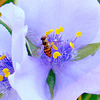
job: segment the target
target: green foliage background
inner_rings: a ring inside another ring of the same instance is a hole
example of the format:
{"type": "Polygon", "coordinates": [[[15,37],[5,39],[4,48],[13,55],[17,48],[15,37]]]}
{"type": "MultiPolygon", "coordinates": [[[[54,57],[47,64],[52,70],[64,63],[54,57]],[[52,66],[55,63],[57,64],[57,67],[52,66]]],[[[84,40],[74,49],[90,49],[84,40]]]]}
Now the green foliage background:
{"type": "Polygon", "coordinates": [[[14,0],[7,0],[4,4],[12,2],[14,3],[14,0]]]}

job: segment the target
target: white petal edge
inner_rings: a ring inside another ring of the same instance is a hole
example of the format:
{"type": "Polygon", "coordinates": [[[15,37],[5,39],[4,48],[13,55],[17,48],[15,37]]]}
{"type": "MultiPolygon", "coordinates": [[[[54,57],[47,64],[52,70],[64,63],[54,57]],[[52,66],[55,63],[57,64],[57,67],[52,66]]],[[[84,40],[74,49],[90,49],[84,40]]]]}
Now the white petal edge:
{"type": "Polygon", "coordinates": [[[18,30],[13,30],[12,35],[12,58],[14,69],[16,65],[16,63],[22,64],[20,63],[24,63],[23,62],[26,58],[28,54],[27,53],[26,47],[25,42],[26,44],[25,38],[26,32],[27,34],[28,27],[26,26],[25,25],[22,29],[18,30]]]}
{"type": "Polygon", "coordinates": [[[1,7],[0,6],[0,11],[2,14],[0,18],[2,20],[12,29],[16,29],[16,30],[23,27],[24,25],[25,15],[23,10],[12,3],[10,3],[5,5],[1,7]]]}

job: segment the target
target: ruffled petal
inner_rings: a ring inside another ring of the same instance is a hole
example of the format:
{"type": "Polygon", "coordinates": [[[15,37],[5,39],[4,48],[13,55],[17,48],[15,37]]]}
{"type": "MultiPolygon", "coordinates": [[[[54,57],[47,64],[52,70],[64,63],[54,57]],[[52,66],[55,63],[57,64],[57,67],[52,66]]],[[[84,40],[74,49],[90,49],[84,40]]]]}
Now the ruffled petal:
{"type": "Polygon", "coordinates": [[[54,100],[66,100],[64,99],[70,100],[74,100],[78,98],[78,96],[85,92],[90,93],[95,93],[100,90],[100,85],[99,87],[100,81],[100,77],[99,79],[100,73],[100,60],[99,62],[100,56],[100,50],[94,55],[96,56],[90,56],[84,59],[77,61],[70,62],[66,64],[64,64],[59,68],[57,68],[53,67],[55,68],[54,71],[56,74],[56,82],[54,96],[54,100]]]}
{"type": "Polygon", "coordinates": [[[10,3],[5,5],[1,7],[0,6],[0,11],[2,14],[2,16],[0,18],[1,19],[12,29],[16,29],[16,30],[20,28],[23,28],[24,24],[25,16],[23,10],[12,3],[10,3]]]}
{"type": "Polygon", "coordinates": [[[7,55],[11,56],[11,37],[9,33],[4,26],[0,24],[0,52],[1,56],[3,54],[9,54],[7,55]]]}
{"type": "Polygon", "coordinates": [[[11,85],[18,93],[22,99],[23,100],[49,100],[50,96],[49,90],[48,86],[46,82],[46,79],[48,75],[48,73],[50,69],[50,67],[46,61],[38,58],[29,57],[21,64],[23,65],[19,65],[17,62],[16,66],[16,70],[15,73],[9,76],[9,80],[11,85]]]}
{"type": "Polygon", "coordinates": [[[0,100],[21,100],[21,99],[17,93],[14,89],[11,89],[10,91],[3,95],[1,99],[0,100]]]}
{"type": "Polygon", "coordinates": [[[55,29],[61,27],[59,26],[63,26],[64,27],[64,31],[62,34],[62,35],[65,40],[70,39],[74,37],[75,37],[75,33],[78,31],[81,31],[82,33],[82,37],[77,40],[76,44],[80,46],[81,45],[85,44],[89,44],[89,42],[93,39],[96,34],[98,30],[100,19],[100,6],[97,0],[70,0],[72,1],[66,0],[40,0],[39,2],[36,0],[31,1],[25,0],[20,0],[18,3],[19,6],[24,9],[24,10],[26,14],[26,23],[29,27],[29,35],[34,35],[31,39],[31,41],[36,42],[37,42],[38,36],[40,40],[40,37],[45,34],[45,32],[52,28],[55,29]]]}
{"type": "Polygon", "coordinates": [[[25,44],[26,43],[25,40],[25,35],[27,32],[28,27],[26,26],[21,29],[19,30],[14,30],[12,33],[12,57],[14,68],[16,66],[16,62],[17,63],[21,64],[24,60],[25,58],[26,60],[27,52],[25,44]]]}

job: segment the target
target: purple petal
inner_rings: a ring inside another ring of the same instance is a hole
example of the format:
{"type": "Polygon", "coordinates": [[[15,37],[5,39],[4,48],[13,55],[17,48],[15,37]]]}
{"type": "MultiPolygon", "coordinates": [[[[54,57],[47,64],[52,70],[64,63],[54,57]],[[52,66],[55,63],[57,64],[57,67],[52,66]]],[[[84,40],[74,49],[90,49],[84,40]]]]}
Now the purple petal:
{"type": "Polygon", "coordinates": [[[99,29],[96,36],[91,43],[96,43],[100,42],[100,27],[99,29]]]}
{"type": "Polygon", "coordinates": [[[38,58],[28,57],[23,63],[22,65],[17,64],[16,67],[17,68],[14,74],[12,74],[9,78],[10,83],[11,85],[18,93],[23,100],[48,100],[45,98],[49,98],[50,96],[49,89],[46,82],[46,79],[48,75],[48,73],[51,67],[47,64],[49,63],[43,60],[38,58]]]}
{"type": "Polygon", "coordinates": [[[55,68],[54,71],[56,74],[56,83],[54,95],[54,100],[59,100],[57,99],[65,100],[65,97],[68,100],[74,100],[78,98],[78,96],[85,92],[90,93],[95,93],[100,90],[100,85],[99,87],[100,81],[100,77],[99,79],[100,73],[100,60],[99,62],[100,58],[100,50],[94,55],[96,56],[90,56],[84,59],[77,61],[70,62],[66,64],[64,64],[59,68],[57,68],[53,67],[55,68]]]}
{"type": "Polygon", "coordinates": [[[21,100],[19,96],[15,90],[13,88],[10,92],[9,90],[6,94],[4,94],[0,100],[21,100]]]}
{"type": "Polygon", "coordinates": [[[37,40],[39,36],[39,40],[42,35],[45,35],[45,32],[52,28],[55,29],[61,27],[59,26],[63,26],[64,28],[64,33],[62,33],[63,37],[63,38],[68,39],[74,38],[77,31],[81,31],[82,33],[82,37],[78,39],[76,44],[80,46],[81,45],[89,43],[94,37],[95,36],[97,32],[99,27],[100,17],[100,6],[97,0],[70,0],[72,1],[64,0],[40,0],[39,2],[36,0],[31,1],[27,0],[20,0],[18,3],[19,6],[24,9],[24,10],[26,14],[26,23],[29,27],[29,30],[30,34],[28,35],[33,35],[36,37],[32,39],[33,42],[37,40]]]}
{"type": "Polygon", "coordinates": [[[6,54],[11,55],[11,38],[10,34],[7,30],[3,25],[0,25],[0,54],[3,55],[1,54],[6,54]]]}

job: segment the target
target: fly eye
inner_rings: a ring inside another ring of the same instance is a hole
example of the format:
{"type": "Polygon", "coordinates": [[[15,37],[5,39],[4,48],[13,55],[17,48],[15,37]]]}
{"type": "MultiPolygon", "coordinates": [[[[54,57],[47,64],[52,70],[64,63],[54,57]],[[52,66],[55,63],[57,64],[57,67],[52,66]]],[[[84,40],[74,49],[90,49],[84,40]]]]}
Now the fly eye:
{"type": "Polygon", "coordinates": [[[43,42],[43,45],[46,45],[46,42],[43,42]]]}

